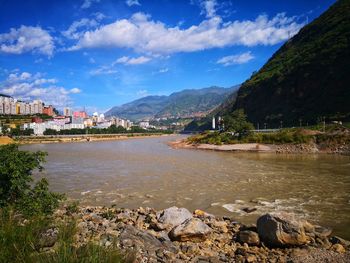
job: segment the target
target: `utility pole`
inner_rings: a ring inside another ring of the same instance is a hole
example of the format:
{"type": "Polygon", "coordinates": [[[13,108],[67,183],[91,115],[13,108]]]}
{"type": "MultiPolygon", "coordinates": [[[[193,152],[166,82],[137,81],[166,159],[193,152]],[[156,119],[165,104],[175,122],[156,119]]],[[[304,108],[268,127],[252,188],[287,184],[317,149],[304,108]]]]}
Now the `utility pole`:
{"type": "Polygon", "coordinates": [[[259,132],[259,121],[257,124],[257,129],[259,132]]]}
{"type": "Polygon", "coordinates": [[[280,129],[284,128],[283,127],[283,121],[281,119],[280,124],[280,129]]]}
{"type": "Polygon", "coordinates": [[[302,119],[299,119],[299,125],[301,128],[302,124],[302,119]]]}
{"type": "Polygon", "coordinates": [[[323,132],[325,132],[325,117],[323,117],[323,132]]]}

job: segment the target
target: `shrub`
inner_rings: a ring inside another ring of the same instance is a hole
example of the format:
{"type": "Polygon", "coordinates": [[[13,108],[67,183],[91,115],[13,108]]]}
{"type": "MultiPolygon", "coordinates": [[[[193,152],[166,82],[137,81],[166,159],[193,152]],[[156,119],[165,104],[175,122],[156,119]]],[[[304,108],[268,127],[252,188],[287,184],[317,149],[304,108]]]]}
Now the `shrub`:
{"type": "Polygon", "coordinates": [[[40,172],[43,168],[41,164],[45,161],[46,153],[40,151],[36,152],[20,151],[17,144],[0,146],[0,208],[8,206],[14,207],[19,212],[25,215],[42,214],[48,214],[52,213],[54,209],[58,207],[59,201],[63,199],[63,195],[50,192],[48,188],[48,183],[44,177],[32,187],[31,184],[33,180],[32,175],[33,170],[38,169],[40,172]]]}

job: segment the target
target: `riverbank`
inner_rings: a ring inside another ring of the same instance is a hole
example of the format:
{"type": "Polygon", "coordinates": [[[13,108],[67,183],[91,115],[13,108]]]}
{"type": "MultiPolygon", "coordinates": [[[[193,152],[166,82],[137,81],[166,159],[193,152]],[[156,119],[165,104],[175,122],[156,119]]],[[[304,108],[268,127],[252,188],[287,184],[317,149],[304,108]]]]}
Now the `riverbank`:
{"type": "Polygon", "coordinates": [[[80,135],[61,135],[29,136],[23,136],[14,138],[10,143],[15,142],[21,144],[40,144],[61,143],[66,143],[89,142],[108,141],[123,140],[135,138],[151,138],[163,136],[168,136],[171,134],[153,133],[127,133],[125,134],[102,134],[80,135]]]}
{"type": "Polygon", "coordinates": [[[13,139],[7,136],[0,136],[0,145],[5,145],[10,144],[14,142],[13,139]]]}
{"type": "MultiPolygon", "coordinates": [[[[306,221],[297,219],[291,214],[264,214],[257,220],[257,224],[244,225],[229,217],[218,217],[201,210],[196,210],[192,213],[184,208],[173,207],[163,210],[157,211],[151,208],[126,209],[101,207],[78,207],[74,208],[67,206],[55,212],[54,218],[57,224],[75,219],[77,224],[74,240],[76,246],[81,248],[85,244],[92,241],[106,248],[119,248],[123,254],[127,254],[131,262],[307,262],[349,262],[350,258],[349,248],[350,242],[332,235],[330,229],[310,224],[306,221]]],[[[42,251],[49,253],[55,249],[55,237],[59,230],[53,227],[46,231],[47,245],[42,247],[42,251]]]]}
{"type": "Polygon", "coordinates": [[[193,149],[202,150],[207,150],[229,152],[257,152],[268,153],[291,154],[315,154],[319,153],[328,154],[337,154],[350,155],[350,144],[335,144],[331,145],[325,144],[305,143],[301,144],[271,144],[251,143],[247,143],[225,144],[220,145],[201,143],[191,143],[186,139],[185,139],[167,143],[173,148],[193,149]]]}

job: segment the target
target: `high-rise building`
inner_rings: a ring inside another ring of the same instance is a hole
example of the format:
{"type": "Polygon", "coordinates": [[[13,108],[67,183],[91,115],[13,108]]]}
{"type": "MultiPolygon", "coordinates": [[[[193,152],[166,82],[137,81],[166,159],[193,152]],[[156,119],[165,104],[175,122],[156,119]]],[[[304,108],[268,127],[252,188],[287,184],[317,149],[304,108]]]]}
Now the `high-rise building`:
{"type": "Polygon", "coordinates": [[[69,107],[65,107],[63,110],[63,115],[67,117],[68,117],[72,116],[72,111],[69,107]]]}

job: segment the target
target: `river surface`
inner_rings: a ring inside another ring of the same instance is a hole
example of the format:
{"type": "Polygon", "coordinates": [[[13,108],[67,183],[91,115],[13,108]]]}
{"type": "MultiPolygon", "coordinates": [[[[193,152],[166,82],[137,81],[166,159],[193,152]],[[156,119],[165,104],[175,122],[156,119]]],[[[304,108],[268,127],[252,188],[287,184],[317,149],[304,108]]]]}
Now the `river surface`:
{"type": "Polygon", "coordinates": [[[254,223],[258,216],[266,212],[285,211],[294,213],[313,222],[333,228],[335,233],[350,240],[350,157],[335,155],[288,155],[261,153],[242,153],[205,151],[185,149],[173,149],[167,145],[168,141],[179,139],[179,136],[166,136],[157,138],[143,138],[113,141],[82,143],[46,144],[25,145],[22,149],[47,151],[48,155],[43,174],[48,178],[52,190],[66,193],[70,198],[80,200],[81,204],[92,205],[101,205],[134,208],[146,206],[162,209],[172,206],[185,207],[190,210],[201,209],[216,215],[228,215],[244,223],[254,223]],[[256,207],[256,211],[248,214],[241,209],[247,207],[256,207]]]}

